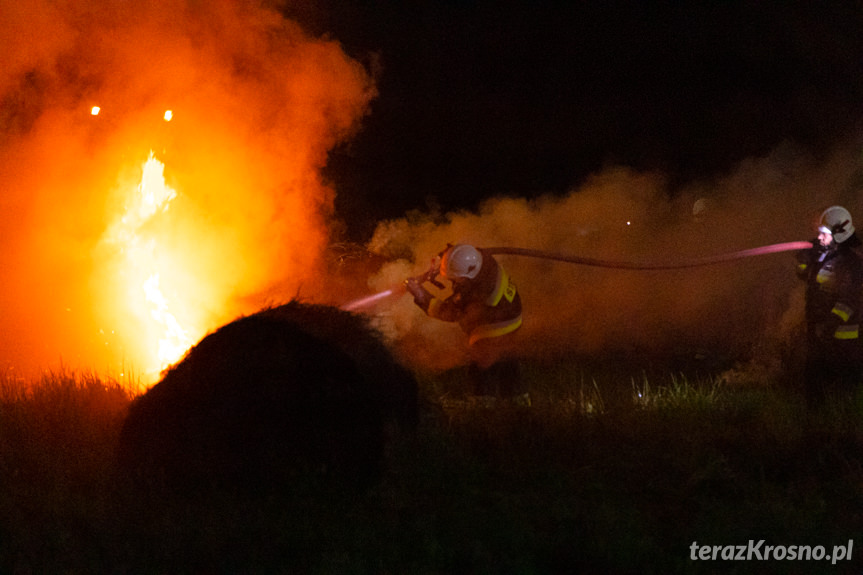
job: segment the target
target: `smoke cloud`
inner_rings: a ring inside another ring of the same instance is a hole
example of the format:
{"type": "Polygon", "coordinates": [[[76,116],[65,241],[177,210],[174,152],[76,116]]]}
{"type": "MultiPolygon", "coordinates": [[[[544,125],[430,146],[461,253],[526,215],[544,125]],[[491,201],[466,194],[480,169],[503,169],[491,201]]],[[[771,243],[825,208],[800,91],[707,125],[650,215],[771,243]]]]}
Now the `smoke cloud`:
{"type": "MultiPolygon", "coordinates": [[[[663,174],[637,172],[623,167],[606,168],[566,195],[535,199],[501,198],[487,200],[477,211],[452,213],[413,213],[404,219],[380,223],[368,248],[394,259],[372,280],[372,289],[384,289],[427,268],[430,258],[450,243],[466,242],[481,247],[517,247],[617,261],[667,263],[782,242],[813,239],[816,218],[826,206],[841,202],[854,212],[860,204],[860,143],[852,143],[819,160],[789,143],[780,146],[767,156],[744,161],[724,177],[713,181],[695,182],[674,191],[663,174]]],[[[524,308],[523,355],[536,358],[602,357],[646,363],[657,357],[708,355],[744,358],[758,353],[781,354],[802,315],[802,285],[796,277],[794,253],[780,253],[697,268],[666,271],[639,271],[599,268],[511,255],[497,255],[522,293],[524,308]]],[[[466,342],[457,326],[426,318],[406,294],[391,307],[379,310],[381,325],[408,359],[425,368],[444,369],[464,363],[466,342]]]]}
{"type": "Polygon", "coordinates": [[[334,191],[318,174],[331,147],[354,134],[375,93],[374,81],[362,66],[348,58],[335,41],[311,37],[268,4],[249,0],[161,0],[154,2],[1,0],[0,50],[5,55],[0,77],[0,313],[0,366],[21,373],[63,365],[90,369],[145,368],[153,344],[140,341],[158,299],[129,284],[136,264],[128,257],[132,248],[147,254],[168,307],[193,342],[225,320],[250,310],[257,293],[310,293],[323,281],[320,260],[328,238],[334,191]],[[144,164],[151,152],[164,166],[164,180],[177,195],[132,227],[125,218],[133,211],[144,164]],[[129,301],[148,299],[151,308],[130,309],[129,301]],[[171,122],[164,121],[165,110],[172,110],[171,122]]]}

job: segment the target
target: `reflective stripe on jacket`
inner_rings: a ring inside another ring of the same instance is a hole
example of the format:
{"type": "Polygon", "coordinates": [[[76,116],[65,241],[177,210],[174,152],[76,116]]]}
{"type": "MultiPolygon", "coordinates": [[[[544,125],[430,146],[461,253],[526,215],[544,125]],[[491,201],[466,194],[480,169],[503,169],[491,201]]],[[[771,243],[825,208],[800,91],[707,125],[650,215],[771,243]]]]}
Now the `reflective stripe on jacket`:
{"type": "Polygon", "coordinates": [[[855,236],[832,249],[813,248],[799,253],[797,271],[799,276],[806,281],[806,318],[810,332],[820,339],[825,337],[835,340],[859,340],[859,331],[861,300],[863,296],[863,261],[857,251],[860,246],[860,240],[855,236]]]}
{"type": "Polygon", "coordinates": [[[469,344],[484,339],[503,336],[518,329],[522,323],[522,310],[520,296],[516,287],[503,267],[494,258],[491,254],[483,253],[483,264],[477,277],[461,284],[454,285],[452,294],[444,300],[432,299],[427,312],[429,316],[445,321],[458,322],[465,333],[469,335],[469,344]]]}

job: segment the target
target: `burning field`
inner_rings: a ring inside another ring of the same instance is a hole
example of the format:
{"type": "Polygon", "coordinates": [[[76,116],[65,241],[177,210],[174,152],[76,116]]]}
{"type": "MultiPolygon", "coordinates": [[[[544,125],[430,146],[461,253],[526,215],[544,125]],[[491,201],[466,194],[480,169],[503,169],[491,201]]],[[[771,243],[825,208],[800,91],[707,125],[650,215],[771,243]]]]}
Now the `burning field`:
{"type": "Polygon", "coordinates": [[[367,70],[344,54],[337,42],[308,36],[295,24],[257,3],[221,1],[192,6],[185,2],[168,0],[156,3],[2,2],[0,10],[4,64],[0,79],[0,177],[2,181],[0,255],[3,367],[26,377],[60,364],[150,380],[207,332],[239,314],[257,309],[275,292],[279,298],[322,291],[322,254],[327,243],[334,191],[319,175],[329,150],[356,130],[376,89],[367,70]]]}
{"type": "Polygon", "coordinates": [[[472,208],[441,210],[435,202],[390,219],[337,211],[338,181],[324,176],[331,154],[362,134],[387,71],[375,54],[362,64],[329,35],[315,36],[284,15],[287,3],[244,0],[130,2],[54,0],[0,1],[0,300],[0,572],[592,572],[686,572],[690,544],[733,544],[766,538],[779,545],[838,545],[859,534],[863,504],[863,389],[851,390],[812,411],[795,385],[803,295],[791,253],[769,254],[690,269],[654,270],[605,269],[511,254],[499,256],[525,303],[518,353],[533,405],[487,405],[470,395],[466,338],[457,325],[433,321],[419,310],[402,286],[449,243],[459,242],[613,261],[660,264],[812,239],[814,218],[826,205],[842,203],[863,221],[861,142],[855,136],[813,153],[788,141],[706,179],[681,182],[674,175],[610,164],[564,189],[522,195],[492,188],[472,208]],[[347,237],[345,218],[371,219],[369,238],[347,237]]]}

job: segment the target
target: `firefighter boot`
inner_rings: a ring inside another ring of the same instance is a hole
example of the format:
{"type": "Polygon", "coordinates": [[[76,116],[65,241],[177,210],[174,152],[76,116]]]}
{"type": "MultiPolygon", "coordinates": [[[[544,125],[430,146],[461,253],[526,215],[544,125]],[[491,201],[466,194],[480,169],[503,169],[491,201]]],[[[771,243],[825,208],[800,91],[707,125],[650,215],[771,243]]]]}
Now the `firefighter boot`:
{"type": "Polygon", "coordinates": [[[473,382],[475,395],[479,397],[488,398],[483,400],[483,404],[497,403],[501,399],[508,404],[519,407],[531,407],[531,401],[529,392],[522,378],[520,362],[514,359],[508,359],[494,364],[484,369],[476,364],[470,364],[469,374],[473,382]]]}

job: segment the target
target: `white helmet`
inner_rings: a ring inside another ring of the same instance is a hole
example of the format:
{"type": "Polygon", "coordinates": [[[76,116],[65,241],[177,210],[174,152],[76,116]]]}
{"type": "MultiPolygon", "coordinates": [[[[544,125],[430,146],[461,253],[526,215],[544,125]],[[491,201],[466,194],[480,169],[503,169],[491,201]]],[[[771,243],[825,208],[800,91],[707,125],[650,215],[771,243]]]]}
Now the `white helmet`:
{"type": "Polygon", "coordinates": [[[458,279],[474,279],[478,274],[482,265],[482,254],[473,246],[466,244],[457,244],[446,250],[441,259],[441,273],[443,277],[449,280],[458,279]]]}
{"type": "Polygon", "coordinates": [[[855,231],[850,213],[848,210],[840,206],[831,206],[822,213],[819,222],[819,230],[831,233],[836,243],[841,243],[847,240],[855,231]]]}

